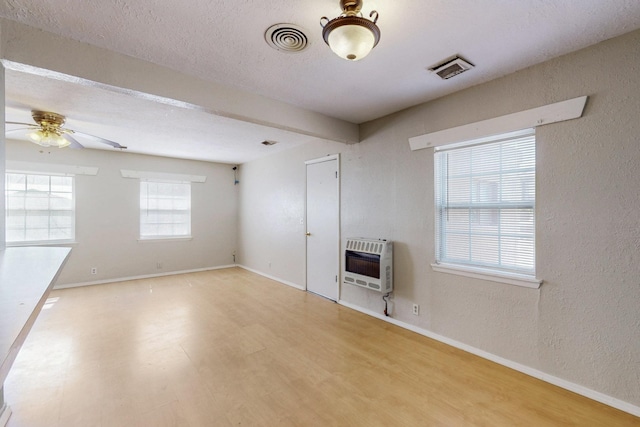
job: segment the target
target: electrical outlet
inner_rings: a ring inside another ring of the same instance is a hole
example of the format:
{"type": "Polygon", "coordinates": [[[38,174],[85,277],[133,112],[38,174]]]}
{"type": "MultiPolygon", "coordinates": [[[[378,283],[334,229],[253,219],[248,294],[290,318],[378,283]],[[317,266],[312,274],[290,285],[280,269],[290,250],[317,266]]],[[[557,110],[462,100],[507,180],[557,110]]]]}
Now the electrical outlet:
{"type": "Polygon", "coordinates": [[[413,304],[412,309],[412,314],[418,316],[419,314],[419,305],[417,304],[413,304]]]}
{"type": "Polygon", "coordinates": [[[162,269],[163,265],[162,262],[157,262],[156,267],[158,269],[162,269]]]}
{"type": "Polygon", "coordinates": [[[92,267],[91,269],[91,273],[92,275],[96,275],[97,273],[97,269],[96,267],[92,267]]]}

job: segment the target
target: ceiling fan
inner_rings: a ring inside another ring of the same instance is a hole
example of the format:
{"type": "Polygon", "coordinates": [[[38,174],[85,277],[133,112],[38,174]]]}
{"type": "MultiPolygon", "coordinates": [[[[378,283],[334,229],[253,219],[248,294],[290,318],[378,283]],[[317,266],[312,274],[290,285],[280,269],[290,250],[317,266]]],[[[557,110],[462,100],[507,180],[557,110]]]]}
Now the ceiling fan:
{"type": "Polygon", "coordinates": [[[116,142],[92,135],[70,129],[63,127],[65,123],[66,119],[63,115],[51,112],[32,110],[32,116],[35,124],[7,121],[6,124],[27,126],[24,128],[14,129],[6,132],[7,134],[16,132],[27,131],[27,137],[33,142],[44,147],[52,147],[63,148],[69,146],[72,148],[85,148],[71,134],[75,134],[92,139],[100,143],[106,144],[119,149],[126,149],[127,147],[123,146],[116,142]]]}

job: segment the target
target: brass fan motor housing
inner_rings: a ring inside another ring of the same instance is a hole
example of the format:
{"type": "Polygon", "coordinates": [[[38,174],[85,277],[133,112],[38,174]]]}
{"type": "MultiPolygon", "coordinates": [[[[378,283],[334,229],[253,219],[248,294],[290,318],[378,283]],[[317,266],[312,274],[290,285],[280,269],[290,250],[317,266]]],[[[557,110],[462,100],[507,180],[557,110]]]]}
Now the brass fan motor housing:
{"type": "Polygon", "coordinates": [[[59,134],[63,130],[59,129],[64,125],[66,120],[65,116],[56,113],[33,110],[32,112],[32,116],[35,122],[45,131],[54,132],[59,134]]]}

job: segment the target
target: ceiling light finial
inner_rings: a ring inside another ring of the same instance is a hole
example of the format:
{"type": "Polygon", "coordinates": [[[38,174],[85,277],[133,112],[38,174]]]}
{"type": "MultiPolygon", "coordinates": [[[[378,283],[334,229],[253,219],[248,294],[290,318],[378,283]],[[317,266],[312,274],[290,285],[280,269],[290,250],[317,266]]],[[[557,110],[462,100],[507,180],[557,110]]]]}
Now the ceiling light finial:
{"type": "Polygon", "coordinates": [[[380,37],[380,31],[377,25],[378,15],[377,11],[372,11],[369,16],[372,21],[361,16],[362,0],[341,0],[340,3],[343,13],[339,16],[331,20],[326,17],[320,18],[320,23],[323,28],[322,34],[325,42],[328,44],[332,51],[342,58],[353,61],[359,60],[367,56],[374,47],[378,44],[380,37]]]}

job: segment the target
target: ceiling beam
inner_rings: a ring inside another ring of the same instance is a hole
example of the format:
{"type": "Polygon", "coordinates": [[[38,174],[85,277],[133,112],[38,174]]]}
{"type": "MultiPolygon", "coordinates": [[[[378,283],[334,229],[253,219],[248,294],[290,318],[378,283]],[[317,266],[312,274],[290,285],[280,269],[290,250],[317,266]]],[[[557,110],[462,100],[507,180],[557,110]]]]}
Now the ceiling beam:
{"type": "Polygon", "coordinates": [[[98,85],[102,88],[145,98],[159,102],[172,103],[177,107],[197,109],[211,114],[343,143],[359,143],[359,129],[358,125],[239,89],[204,80],[145,61],[46,32],[14,21],[0,19],[1,39],[0,51],[4,67],[20,71],[41,74],[51,78],[64,79],[87,85],[98,85]]]}

